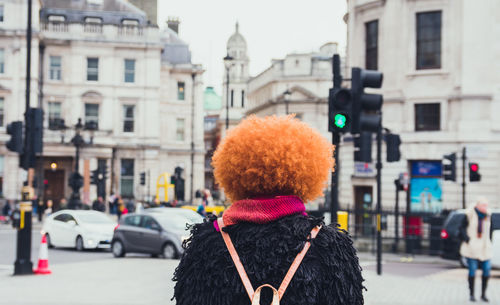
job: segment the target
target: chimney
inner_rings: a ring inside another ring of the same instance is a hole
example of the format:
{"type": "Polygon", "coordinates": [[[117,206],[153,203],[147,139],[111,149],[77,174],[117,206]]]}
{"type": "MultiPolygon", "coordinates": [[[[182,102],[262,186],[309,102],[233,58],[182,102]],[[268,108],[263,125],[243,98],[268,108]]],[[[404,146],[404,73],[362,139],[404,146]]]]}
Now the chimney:
{"type": "Polygon", "coordinates": [[[178,17],[168,17],[167,23],[168,27],[169,28],[175,32],[175,33],[179,34],[179,24],[180,22],[178,17]]]}

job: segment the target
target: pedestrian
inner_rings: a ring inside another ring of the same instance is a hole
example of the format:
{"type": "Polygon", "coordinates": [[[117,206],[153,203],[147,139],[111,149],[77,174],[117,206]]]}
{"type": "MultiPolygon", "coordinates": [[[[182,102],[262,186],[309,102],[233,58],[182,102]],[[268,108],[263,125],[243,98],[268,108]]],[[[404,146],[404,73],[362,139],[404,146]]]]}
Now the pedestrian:
{"type": "Polygon", "coordinates": [[[478,266],[481,266],[482,270],[481,300],[487,302],[489,301],[486,295],[486,291],[491,269],[492,247],[491,236],[492,238],[491,213],[488,208],[488,200],[482,196],[476,202],[475,206],[468,208],[465,212],[465,217],[461,225],[460,234],[463,240],[460,250],[460,254],[467,259],[468,271],[468,280],[470,297],[470,301],[475,301],[474,291],[475,275],[478,266]]]}
{"type": "Polygon", "coordinates": [[[38,221],[41,222],[42,222],[45,209],[45,206],[43,200],[39,199],[41,200],[38,200],[38,206],[37,210],[38,216],[38,221]]]}
{"type": "Polygon", "coordinates": [[[290,115],[283,117],[271,117],[259,118],[251,116],[229,131],[214,153],[212,163],[216,182],[223,188],[225,196],[233,203],[218,220],[211,215],[208,221],[192,226],[190,237],[184,242],[185,252],[174,274],[174,296],[177,305],[201,304],[205,305],[260,304],[280,304],[295,305],[327,305],[340,304],[363,305],[363,280],[357,256],[349,235],[335,226],[325,226],[323,220],[306,214],[305,204],[321,195],[334,165],[332,145],[316,130],[290,115]]]}
{"type": "Polygon", "coordinates": [[[115,206],[116,196],[113,191],[108,199],[109,213],[112,214],[116,214],[116,208],[115,206]]]}
{"type": "Polygon", "coordinates": [[[47,205],[44,211],[44,216],[47,217],[51,215],[53,211],[52,209],[53,207],[53,202],[50,198],[48,201],[47,199],[47,205]]]}
{"type": "Polygon", "coordinates": [[[104,212],[105,212],[105,207],[104,200],[102,196],[97,196],[99,197],[95,200],[94,201],[92,205],[92,209],[97,211],[104,212]]]}
{"type": "Polygon", "coordinates": [[[7,202],[6,200],[2,209],[2,215],[8,217],[6,218],[10,217],[12,208],[11,207],[10,202],[8,199],[7,202]]]}
{"type": "Polygon", "coordinates": [[[129,199],[126,204],[125,206],[127,210],[128,213],[131,213],[135,212],[135,205],[133,201],[134,200],[129,199]]]}
{"type": "Polygon", "coordinates": [[[59,210],[62,210],[67,209],[67,200],[64,198],[62,198],[59,202],[59,210]]]}
{"type": "Polygon", "coordinates": [[[122,215],[125,208],[121,195],[117,195],[115,199],[114,204],[118,220],[118,222],[121,218],[121,214],[122,215]]]}

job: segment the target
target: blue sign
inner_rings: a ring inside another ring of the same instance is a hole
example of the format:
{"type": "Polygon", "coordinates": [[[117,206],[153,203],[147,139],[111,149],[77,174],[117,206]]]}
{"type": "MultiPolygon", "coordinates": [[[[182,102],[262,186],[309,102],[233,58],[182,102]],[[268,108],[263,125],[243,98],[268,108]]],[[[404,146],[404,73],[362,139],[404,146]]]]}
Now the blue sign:
{"type": "Polygon", "coordinates": [[[414,177],[441,177],[442,175],[442,166],[441,161],[413,161],[411,165],[411,176],[414,177]]]}

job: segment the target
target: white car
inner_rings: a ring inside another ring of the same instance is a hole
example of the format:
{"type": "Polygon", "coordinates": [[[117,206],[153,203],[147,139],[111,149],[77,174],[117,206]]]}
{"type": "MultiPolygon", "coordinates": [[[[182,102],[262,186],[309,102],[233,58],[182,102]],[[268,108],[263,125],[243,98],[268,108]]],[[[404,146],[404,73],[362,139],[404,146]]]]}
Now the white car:
{"type": "Polygon", "coordinates": [[[72,247],[79,251],[86,249],[109,248],[112,240],[114,229],[117,223],[109,218],[107,215],[101,212],[90,210],[61,210],[47,217],[42,228],[42,234],[46,234],[48,247],[72,247]]]}

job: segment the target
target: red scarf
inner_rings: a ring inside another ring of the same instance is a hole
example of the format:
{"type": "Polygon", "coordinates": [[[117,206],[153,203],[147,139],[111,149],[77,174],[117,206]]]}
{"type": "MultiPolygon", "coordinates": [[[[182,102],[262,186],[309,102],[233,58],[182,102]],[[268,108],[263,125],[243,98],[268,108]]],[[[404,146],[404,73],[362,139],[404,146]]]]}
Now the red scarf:
{"type": "Polygon", "coordinates": [[[305,211],[305,205],[299,197],[295,196],[277,196],[273,197],[246,199],[234,202],[223,214],[223,219],[226,226],[232,225],[241,222],[248,222],[260,224],[268,223],[286,216],[297,214],[307,215],[305,211]]]}

